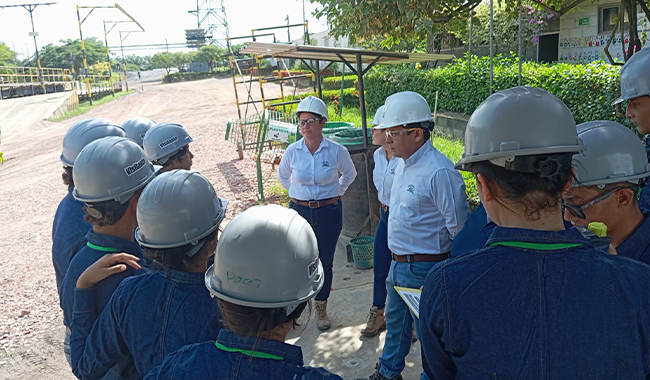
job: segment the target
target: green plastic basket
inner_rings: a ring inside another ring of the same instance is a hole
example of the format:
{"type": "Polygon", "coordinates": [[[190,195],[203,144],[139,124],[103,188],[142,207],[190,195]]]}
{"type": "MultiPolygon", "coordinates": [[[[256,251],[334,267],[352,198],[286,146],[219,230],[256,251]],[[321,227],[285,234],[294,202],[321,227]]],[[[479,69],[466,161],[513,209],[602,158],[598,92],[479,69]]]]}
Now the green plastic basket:
{"type": "MultiPolygon", "coordinates": [[[[350,127],[329,136],[331,140],[343,145],[356,145],[363,144],[363,132],[361,128],[350,127]]],[[[371,130],[369,127],[367,130],[367,134],[370,140],[372,138],[371,134],[371,130]]]]}
{"type": "Polygon", "coordinates": [[[324,128],[323,127],[322,133],[325,137],[329,137],[334,134],[338,132],[344,131],[348,128],[354,127],[354,123],[344,122],[326,122],[324,128]]]}
{"type": "Polygon", "coordinates": [[[349,243],[352,249],[353,258],[356,266],[361,269],[368,269],[373,267],[374,249],[374,237],[368,236],[362,236],[351,239],[349,243]]]}

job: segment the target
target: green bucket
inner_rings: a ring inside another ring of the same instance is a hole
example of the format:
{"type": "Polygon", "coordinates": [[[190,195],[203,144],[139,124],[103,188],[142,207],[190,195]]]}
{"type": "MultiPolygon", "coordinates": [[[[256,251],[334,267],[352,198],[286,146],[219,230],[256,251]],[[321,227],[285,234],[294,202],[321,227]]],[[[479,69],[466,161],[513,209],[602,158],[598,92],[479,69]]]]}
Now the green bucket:
{"type": "MultiPolygon", "coordinates": [[[[363,132],[361,128],[356,128],[352,127],[350,128],[346,128],[345,130],[337,132],[328,137],[332,140],[342,145],[356,145],[363,144],[363,132]]],[[[371,137],[371,128],[367,128],[367,135],[370,141],[371,137]]]]}
{"type": "Polygon", "coordinates": [[[349,243],[352,249],[352,252],[355,265],[360,269],[368,269],[373,267],[374,249],[374,237],[368,236],[362,236],[351,239],[349,243]]]}

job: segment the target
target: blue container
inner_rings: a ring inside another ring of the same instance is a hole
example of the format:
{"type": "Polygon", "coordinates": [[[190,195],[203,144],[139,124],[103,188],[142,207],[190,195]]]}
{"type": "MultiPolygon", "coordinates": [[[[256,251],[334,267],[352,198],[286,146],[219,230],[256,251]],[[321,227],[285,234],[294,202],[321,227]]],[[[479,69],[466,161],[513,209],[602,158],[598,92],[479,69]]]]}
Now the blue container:
{"type": "Polygon", "coordinates": [[[368,236],[362,236],[351,239],[349,243],[352,249],[352,252],[355,265],[360,269],[368,269],[373,267],[374,251],[374,237],[368,236]]]}

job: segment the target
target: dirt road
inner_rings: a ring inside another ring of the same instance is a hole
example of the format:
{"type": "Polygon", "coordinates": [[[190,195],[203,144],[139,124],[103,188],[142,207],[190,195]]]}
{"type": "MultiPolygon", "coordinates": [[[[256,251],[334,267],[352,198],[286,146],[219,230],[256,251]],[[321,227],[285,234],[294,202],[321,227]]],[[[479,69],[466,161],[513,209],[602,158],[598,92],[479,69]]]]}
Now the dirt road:
{"type": "MultiPolygon", "coordinates": [[[[239,160],[235,146],[224,140],[227,120],[237,117],[231,78],[172,84],[139,83],[132,87],[135,93],[95,108],[85,115],[60,122],[51,122],[25,117],[14,118],[10,128],[3,123],[1,152],[4,152],[5,164],[0,167],[0,263],[0,379],[74,379],[62,353],[63,328],[51,260],[51,226],[56,207],[67,191],[61,180],[61,164],[59,160],[63,136],[70,125],[84,118],[103,117],[120,124],[129,118],[137,116],[149,117],[157,122],[167,121],[180,123],[198,140],[190,146],[195,156],[193,169],[198,170],[213,183],[219,196],[230,199],[228,218],[256,203],[255,165],[251,159],[239,160]]],[[[264,88],[268,97],[280,93],[271,84],[264,88]]],[[[25,115],[33,115],[28,106],[24,106],[25,115]]],[[[270,165],[265,165],[266,175],[270,174],[270,165]]]]}

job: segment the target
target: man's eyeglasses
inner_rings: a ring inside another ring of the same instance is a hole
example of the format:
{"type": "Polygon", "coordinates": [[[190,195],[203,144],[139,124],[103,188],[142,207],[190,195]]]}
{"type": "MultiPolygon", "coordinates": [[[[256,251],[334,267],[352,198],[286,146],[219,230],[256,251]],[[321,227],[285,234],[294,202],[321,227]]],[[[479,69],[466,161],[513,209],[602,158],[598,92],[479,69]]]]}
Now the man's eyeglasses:
{"type": "Polygon", "coordinates": [[[393,130],[387,129],[385,132],[386,137],[390,137],[392,139],[396,139],[415,130],[416,128],[408,128],[410,129],[393,130]]]}
{"type": "Polygon", "coordinates": [[[314,118],[311,118],[307,119],[301,119],[299,120],[299,124],[300,126],[304,126],[307,125],[311,127],[312,126],[317,122],[323,121],[321,120],[323,119],[314,118]]]}
{"type": "Polygon", "coordinates": [[[634,190],[636,186],[619,186],[605,193],[600,195],[593,200],[585,204],[581,205],[571,205],[566,203],[562,200],[562,206],[563,210],[567,210],[575,217],[584,220],[586,219],[586,217],[583,210],[596,204],[608,198],[610,195],[619,190],[627,188],[634,190]]]}

